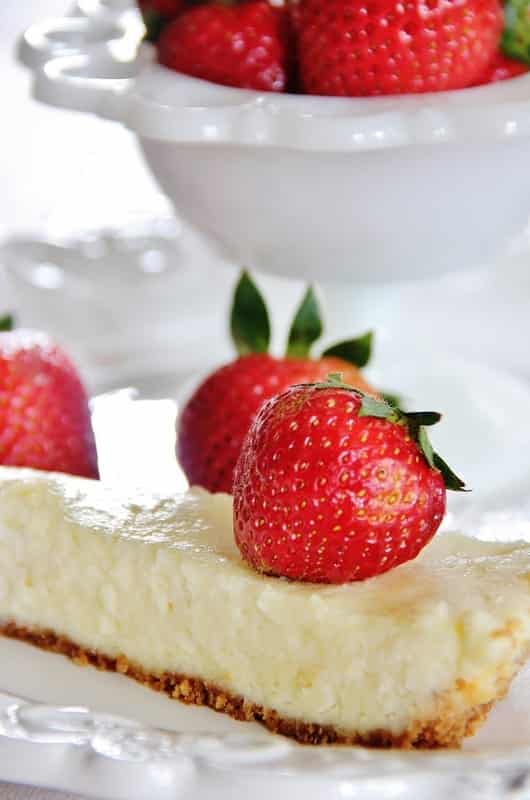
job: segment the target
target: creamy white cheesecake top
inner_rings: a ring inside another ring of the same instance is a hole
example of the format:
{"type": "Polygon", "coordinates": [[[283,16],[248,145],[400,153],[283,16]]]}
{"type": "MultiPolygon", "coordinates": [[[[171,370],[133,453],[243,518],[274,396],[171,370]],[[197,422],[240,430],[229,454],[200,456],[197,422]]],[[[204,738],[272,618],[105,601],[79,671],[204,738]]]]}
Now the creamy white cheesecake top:
{"type": "Polygon", "coordinates": [[[337,586],[306,584],[259,575],[244,563],[233,541],[231,497],[192,490],[178,497],[126,496],[98,482],[28,470],[0,468],[0,620],[50,630],[109,656],[121,654],[153,674],[170,671],[203,679],[293,719],[333,725],[340,730],[368,731],[379,728],[398,733],[415,720],[435,717],[447,692],[455,710],[492,699],[523,658],[530,640],[530,544],[483,542],[457,534],[439,534],[417,559],[369,581],[337,586]]]}

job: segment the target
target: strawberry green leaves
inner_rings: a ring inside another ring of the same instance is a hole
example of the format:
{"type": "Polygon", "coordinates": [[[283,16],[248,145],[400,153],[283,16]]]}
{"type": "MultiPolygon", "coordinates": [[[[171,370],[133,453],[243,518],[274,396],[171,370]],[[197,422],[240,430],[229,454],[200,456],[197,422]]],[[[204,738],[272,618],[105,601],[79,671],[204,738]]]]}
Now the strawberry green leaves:
{"type": "MultiPolygon", "coordinates": [[[[268,352],[271,334],[269,316],[265,302],[260,292],[247,271],[243,271],[236,286],[231,313],[231,334],[236,349],[239,355],[268,352]]],[[[310,358],[312,346],[323,334],[322,316],[316,295],[312,287],[308,287],[297,310],[289,331],[286,350],[286,358],[310,358]]],[[[338,343],[326,349],[319,357],[334,357],[339,358],[359,368],[366,366],[372,356],[373,334],[370,330],[361,336],[338,343]]]]}
{"type": "Polygon", "coordinates": [[[271,333],[268,312],[264,301],[259,291],[247,272],[243,271],[236,287],[231,313],[231,333],[234,344],[239,355],[246,355],[250,353],[267,353],[269,346],[271,333]]]}
{"type": "Polygon", "coordinates": [[[396,414],[396,409],[388,404],[385,400],[382,400],[357,392],[361,398],[361,406],[358,415],[359,417],[363,417],[367,416],[385,419],[392,419],[396,414]]]}
{"type": "Polygon", "coordinates": [[[322,356],[338,357],[360,368],[365,367],[371,359],[373,342],[373,332],[369,331],[361,336],[356,338],[344,341],[330,347],[323,352],[322,356]]]}
{"type": "Polygon", "coordinates": [[[431,426],[436,424],[441,421],[442,415],[438,412],[409,412],[405,414],[410,428],[414,425],[418,426],[431,426]]]}
{"type": "Polygon", "coordinates": [[[431,467],[437,469],[442,475],[446,488],[453,491],[467,491],[465,484],[433,448],[427,432],[426,427],[436,424],[441,420],[442,415],[437,412],[427,412],[405,413],[401,412],[409,429],[412,438],[416,440],[424,456],[431,467]]]}
{"type": "Polygon", "coordinates": [[[14,326],[14,319],[12,315],[8,314],[0,316],[0,332],[5,332],[13,330],[14,326]]]}
{"type": "Polygon", "coordinates": [[[434,468],[434,452],[426,430],[424,427],[420,426],[414,432],[418,444],[426,460],[430,467],[434,468]]]}
{"type": "Polygon", "coordinates": [[[453,491],[469,491],[466,487],[464,482],[459,478],[443,459],[439,455],[438,453],[434,452],[433,455],[434,466],[442,475],[446,488],[453,491]]]}
{"type": "Polygon", "coordinates": [[[394,407],[398,407],[402,404],[402,400],[403,400],[402,396],[392,392],[385,391],[381,391],[380,393],[383,399],[390,405],[394,407]]]}
{"type": "Polygon", "coordinates": [[[501,42],[501,47],[504,53],[510,57],[524,62],[530,65],[530,5],[528,0],[507,0],[504,8],[505,26],[501,42]]]}
{"type": "Polygon", "coordinates": [[[323,334],[323,327],[319,307],[312,287],[309,287],[306,292],[293,320],[289,333],[286,354],[288,357],[299,358],[309,357],[312,344],[323,334]]]}
{"type": "MultiPolygon", "coordinates": [[[[289,333],[286,353],[287,357],[299,358],[309,357],[313,343],[319,339],[323,332],[323,327],[320,310],[313,288],[309,287],[297,311],[289,333]]],[[[373,334],[370,330],[362,336],[338,343],[328,348],[322,353],[320,357],[337,357],[359,368],[366,366],[369,362],[372,354],[373,334]]]]}

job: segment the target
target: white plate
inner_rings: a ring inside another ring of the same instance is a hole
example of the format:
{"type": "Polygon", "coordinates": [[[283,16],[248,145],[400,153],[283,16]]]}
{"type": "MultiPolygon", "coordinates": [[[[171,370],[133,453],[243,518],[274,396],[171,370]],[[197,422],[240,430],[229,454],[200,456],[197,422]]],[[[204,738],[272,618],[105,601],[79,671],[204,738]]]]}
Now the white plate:
{"type": "Polygon", "coordinates": [[[24,644],[3,640],[0,644],[0,683],[9,693],[36,697],[45,707],[28,702],[17,707],[14,697],[0,694],[0,779],[78,792],[88,797],[132,800],[153,797],[163,800],[274,798],[278,800],[313,800],[341,798],[412,798],[446,799],[450,790],[456,798],[526,798],[530,789],[530,672],[522,673],[505,701],[498,705],[479,734],[460,752],[413,753],[352,748],[307,748],[263,732],[256,724],[238,723],[207,709],[184,706],[142,687],[124,677],[77,667],[62,657],[35,650],[24,644]],[[133,716],[138,724],[126,721],[133,716]]]}
{"type": "MultiPolygon", "coordinates": [[[[467,742],[462,752],[412,753],[372,751],[361,748],[307,748],[267,733],[255,724],[239,723],[207,709],[185,706],[155,693],[122,676],[79,668],[60,656],[42,652],[21,643],[0,639],[0,762],[0,779],[71,791],[90,797],[117,800],[155,797],[159,800],[242,800],[274,797],[278,800],[360,798],[375,800],[394,798],[444,800],[448,797],[489,799],[530,797],[530,669],[520,675],[505,701],[499,704],[477,736],[467,742]]],[[[185,485],[185,478],[174,466],[174,419],[177,405],[171,400],[132,402],[132,392],[126,391],[96,400],[94,418],[103,480],[175,491],[185,485]]],[[[530,506],[484,513],[471,501],[464,513],[467,529],[486,537],[530,537],[530,506]]],[[[513,384],[514,399],[528,403],[519,384],[513,384]]]]}

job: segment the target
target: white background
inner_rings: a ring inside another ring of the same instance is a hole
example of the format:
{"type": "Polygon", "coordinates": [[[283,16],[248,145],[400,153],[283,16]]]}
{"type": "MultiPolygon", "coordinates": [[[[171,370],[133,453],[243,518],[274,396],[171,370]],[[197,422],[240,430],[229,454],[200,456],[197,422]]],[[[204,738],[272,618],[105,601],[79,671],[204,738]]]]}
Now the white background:
{"type": "Polygon", "coordinates": [[[64,15],[71,5],[66,0],[2,0],[0,11],[0,94],[3,110],[0,131],[1,142],[0,155],[0,233],[48,231],[50,225],[90,226],[121,220],[140,201],[148,208],[151,198],[156,203],[157,191],[137,156],[133,139],[120,127],[85,115],[55,111],[29,99],[30,81],[28,73],[14,61],[14,54],[17,37],[32,23],[48,17],[64,15]]]}

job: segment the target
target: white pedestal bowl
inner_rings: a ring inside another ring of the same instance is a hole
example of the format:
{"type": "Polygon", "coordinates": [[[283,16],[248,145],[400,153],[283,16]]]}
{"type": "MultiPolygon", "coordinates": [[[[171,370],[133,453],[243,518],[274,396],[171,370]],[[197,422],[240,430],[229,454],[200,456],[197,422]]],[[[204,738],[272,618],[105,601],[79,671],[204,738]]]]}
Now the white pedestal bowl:
{"type": "Polygon", "coordinates": [[[124,2],[83,1],[77,17],[34,26],[25,34],[20,57],[35,71],[35,97],[50,104],[91,112],[119,121],[135,133],[150,169],[182,218],[196,227],[225,259],[292,277],[371,283],[426,277],[490,262],[500,255],[522,229],[530,210],[530,185],[525,167],[530,161],[530,75],[493,85],[453,92],[415,96],[351,99],[269,94],[223,87],[178,74],[157,65],[150,45],[137,47],[142,30],[138,15],[124,2]]]}

